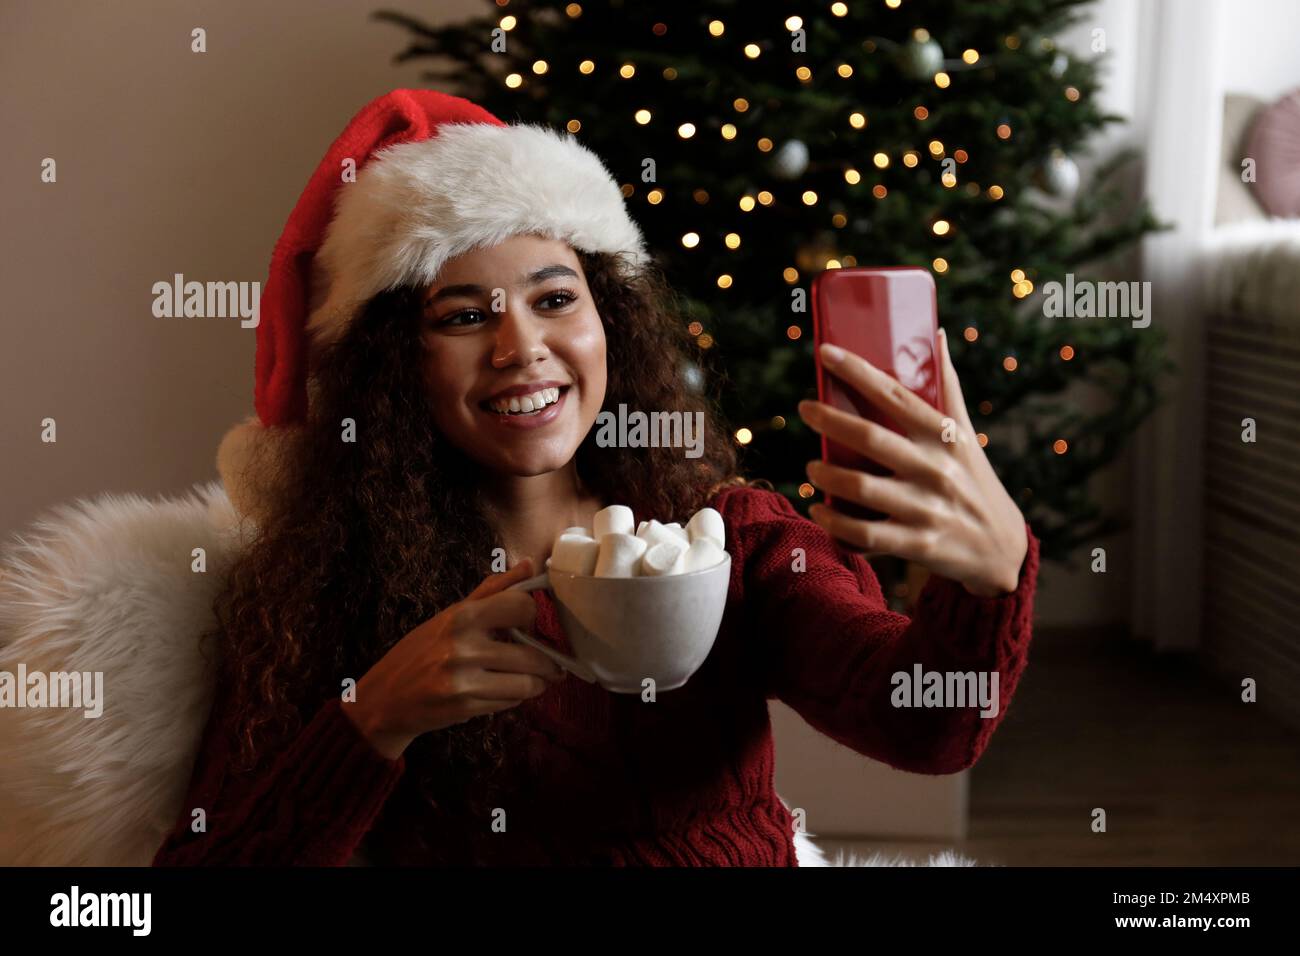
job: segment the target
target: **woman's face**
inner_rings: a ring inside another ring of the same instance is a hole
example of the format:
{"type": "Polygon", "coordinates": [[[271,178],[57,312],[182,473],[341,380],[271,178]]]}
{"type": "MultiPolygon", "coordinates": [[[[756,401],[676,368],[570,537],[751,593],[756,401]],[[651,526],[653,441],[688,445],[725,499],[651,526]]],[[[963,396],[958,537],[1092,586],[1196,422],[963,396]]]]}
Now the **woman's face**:
{"type": "Polygon", "coordinates": [[[439,431],[479,464],[503,475],[532,476],[566,467],[594,423],[604,401],[606,386],[606,346],[604,330],[575,252],[563,241],[531,236],[513,236],[493,247],[471,251],[451,260],[425,292],[422,325],[426,387],[433,419],[439,431]],[[504,392],[518,399],[517,414],[489,407],[504,392]]]}

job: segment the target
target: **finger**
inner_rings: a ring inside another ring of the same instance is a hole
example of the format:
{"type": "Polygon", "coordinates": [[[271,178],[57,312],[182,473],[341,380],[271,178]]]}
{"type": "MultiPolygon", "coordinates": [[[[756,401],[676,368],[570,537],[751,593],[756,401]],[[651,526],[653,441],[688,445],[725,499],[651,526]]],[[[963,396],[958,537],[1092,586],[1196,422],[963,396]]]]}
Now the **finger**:
{"type": "Polygon", "coordinates": [[[538,696],[550,687],[550,683],[537,675],[529,674],[501,673],[490,671],[478,671],[466,677],[467,684],[465,694],[470,697],[485,700],[520,700],[538,696]]]}
{"type": "Polygon", "coordinates": [[[459,716],[455,723],[461,723],[479,716],[497,712],[516,706],[524,701],[523,699],[509,700],[494,700],[479,698],[469,698],[460,700],[456,708],[456,712],[459,716]]]}
{"type": "Polygon", "coordinates": [[[930,437],[939,436],[943,415],[893,377],[855,353],[841,350],[842,356],[836,361],[829,361],[823,350],[822,363],[825,368],[860,393],[877,408],[884,412],[911,435],[921,434],[930,437]]]}
{"type": "Polygon", "coordinates": [[[485,641],[481,648],[476,648],[467,659],[486,670],[495,672],[529,674],[552,679],[563,676],[566,672],[549,658],[535,648],[526,645],[496,641],[485,641]]]}
{"type": "Polygon", "coordinates": [[[974,428],[969,415],[960,382],[951,359],[946,333],[941,328],[939,331],[943,389],[943,404],[946,412],[973,434],[974,428]]]}
{"type": "Polygon", "coordinates": [[[922,532],[891,519],[882,521],[867,521],[846,516],[823,504],[818,503],[809,508],[813,519],[833,537],[854,549],[873,554],[887,554],[919,561],[925,540],[922,532]]]}
{"type": "Polygon", "coordinates": [[[875,509],[906,523],[921,524],[928,520],[934,503],[932,494],[898,477],[877,476],[855,469],[840,466],[817,460],[808,463],[807,474],[814,485],[837,499],[842,499],[875,509]]]}
{"type": "Polygon", "coordinates": [[[521,591],[505,591],[464,605],[457,611],[456,626],[461,630],[472,630],[487,631],[497,628],[518,627],[524,629],[530,628],[536,620],[537,606],[530,593],[521,591]]]}
{"type": "Polygon", "coordinates": [[[816,431],[888,468],[897,473],[909,475],[930,475],[938,467],[913,440],[898,434],[880,424],[816,401],[804,400],[799,403],[798,409],[805,422],[816,431]]]}
{"type": "Polygon", "coordinates": [[[508,588],[513,584],[532,576],[532,558],[526,557],[506,571],[490,574],[467,596],[466,600],[477,600],[499,592],[508,588]]]}

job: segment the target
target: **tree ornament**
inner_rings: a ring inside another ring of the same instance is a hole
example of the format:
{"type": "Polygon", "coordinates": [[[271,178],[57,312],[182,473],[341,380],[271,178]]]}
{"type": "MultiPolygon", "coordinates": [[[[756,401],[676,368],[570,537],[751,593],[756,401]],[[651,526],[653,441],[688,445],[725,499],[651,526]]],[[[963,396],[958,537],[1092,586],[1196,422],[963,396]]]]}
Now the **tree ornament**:
{"type": "Polygon", "coordinates": [[[912,79],[920,81],[929,80],[944,67],[944,54],[939,44],[927,34],[924,40],[918,39],[915,35],[904,44],[899,54],[900,67],[905,74],[912,79]]]}
{"type": "Polygon", "coordinates": [[[1075,195],[1080,184],[1080,170],[1075,161],[1061,150],[1055,149],[1040,168],[1036,177],[1037,183],[1046,193],[1059,198],[1070,199],[1075,195]]]}
{"type": "Polygon", "coordinates": [[[803,175],[809,164],[809,151],[807,147],[801,140],[793,139],[787,141],[778,149],[771,162],[772,173],[779,178],[787,180],[794,180],[803,175]]]}

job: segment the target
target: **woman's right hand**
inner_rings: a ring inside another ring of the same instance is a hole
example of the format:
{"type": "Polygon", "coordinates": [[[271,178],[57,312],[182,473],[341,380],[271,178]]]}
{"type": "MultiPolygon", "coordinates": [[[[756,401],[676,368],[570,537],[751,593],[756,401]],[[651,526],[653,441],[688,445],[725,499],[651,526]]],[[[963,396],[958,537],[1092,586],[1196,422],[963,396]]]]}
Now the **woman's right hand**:
{"type": "Polygon", "coordinates": [[[528,592],[506,589],[532,575],[532,560],[525,558],[508,571],[489,575],[469,596],[443,610],[405,635],[357,682],[355,703],[345,703],[343,709],[375,748],[388,759],[396,759],[417,736],[514,706],[545,691],[548,686],[563,679],[567,673],[534,647],[493,639],[493,629],[515,627],[529,631],[536,617],[536,605],[528,592]]]}

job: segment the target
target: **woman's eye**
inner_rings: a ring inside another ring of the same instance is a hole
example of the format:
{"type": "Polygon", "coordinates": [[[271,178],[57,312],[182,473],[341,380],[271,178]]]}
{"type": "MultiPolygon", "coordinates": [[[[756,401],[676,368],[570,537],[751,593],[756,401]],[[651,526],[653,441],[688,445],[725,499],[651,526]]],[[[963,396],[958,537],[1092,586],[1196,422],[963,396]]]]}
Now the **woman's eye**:
{"type": "Polygon", "coordinates": [[[440,328],[450,326],[458,326],[468,324],[459,320],[471,318],[472,317],[481,317],[482,313],[477,310],[467,310],[455,313],[440,320],[431,320],[428,325],[432,328],[440,328]]]}
{"type": "Polygon", "coordinates": [[[562,308],[566,305],[576,300],[576,294],[566,290],[560,290],[547,295],[538,303],[546,310],[551,310],[562,308]],[[558,302],[558,304],[546,305],[549,302],[558,302]]]}

